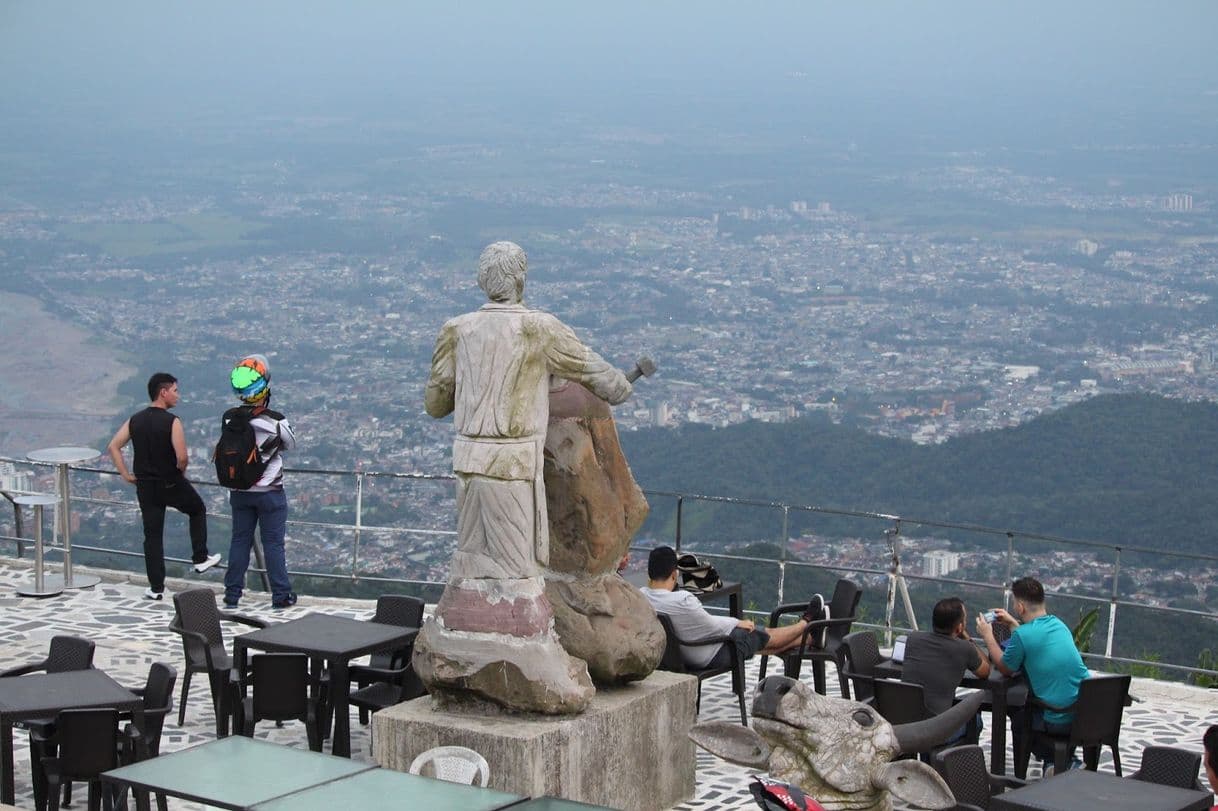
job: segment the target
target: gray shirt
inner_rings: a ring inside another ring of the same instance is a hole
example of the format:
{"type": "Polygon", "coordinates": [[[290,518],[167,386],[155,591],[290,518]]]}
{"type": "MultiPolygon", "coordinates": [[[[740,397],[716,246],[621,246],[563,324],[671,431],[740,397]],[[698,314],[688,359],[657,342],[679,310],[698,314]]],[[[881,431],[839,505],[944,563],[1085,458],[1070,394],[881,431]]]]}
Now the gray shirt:
{"type": "Polygon", "coordinates": [[[944,634],[928,632],[912,632],[907,640],[902,672],[902,681],[923,685],[926,710],[933,714],[942,713],[951,707],[957,689],[965,672],[980,667],[981,657],[978,648],[969,641],[944,634]]]}
{"type": "MultiPolygon", "coordinates": [[[[657,613],[663,613],[669,617],[676,635],[682,639],[695,640],[717,635],[727,635],[739,622],[733,617],[711,615],[693,593],[684,590],[668,591],[642,586],[641,591],[657,613]]],[[[688,666],[696,668],[705,667],[719,650],[718,646],[708,645],[693,647],[681,646],[682,657],[688,666]]]]}

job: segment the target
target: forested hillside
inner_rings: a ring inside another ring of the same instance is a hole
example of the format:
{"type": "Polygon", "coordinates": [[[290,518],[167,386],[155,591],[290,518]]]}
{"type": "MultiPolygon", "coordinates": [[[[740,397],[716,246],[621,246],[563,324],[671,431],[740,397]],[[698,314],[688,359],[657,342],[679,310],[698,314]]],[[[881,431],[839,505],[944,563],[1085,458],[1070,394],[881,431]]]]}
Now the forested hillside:
{"type": "MultiPolygon", "coordinates": [[[[1158,549],[1214,553],[1218,521],[1218,404],[1177,401],[1148,395],[1101,396],[1012,428],[956,438],[940,445],[926,446],[874,436],[815,416],[787,424],[749,423],[724,429],[690,426],[675,430],[654,429],[623,434],[622,441],[637,480],[644,489],[740,497],[889,513],[915,518],[968,523],[1158,549]]],[[[709,541],[757,537],[741,524],[752,519],[740,510],[704,511],[697,532],[709,541]]],[[[671,521],[671,502],[653,498],[653,530],[671,521]]],[[[835,523],[817,520],[816,531],[832,533],[835,523]]],[[[801,517],[795,515],[792,530],[799,532],[801,517]]]]}

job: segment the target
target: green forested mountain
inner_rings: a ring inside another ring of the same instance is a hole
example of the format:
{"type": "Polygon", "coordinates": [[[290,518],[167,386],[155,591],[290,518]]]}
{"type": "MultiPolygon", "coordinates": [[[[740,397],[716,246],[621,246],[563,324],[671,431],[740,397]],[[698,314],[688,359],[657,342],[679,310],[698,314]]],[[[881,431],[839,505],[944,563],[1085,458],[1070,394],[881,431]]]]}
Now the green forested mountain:
{"type": "MultiPolygon", "coordinates": [[[[1218,404],[1179,401],[1146,395],[1100,396],[1012,428],[965,436],[932,447],[878,437],[816,417],[785,424],[748,423],[719,430],[693,425],[674,430],[655,429],[623,434],[622,442],[636,478],[644,489],[748,498],[897,514],[905,517],[973,524],[1156,549],[1212,553],[1218,551],[1218,404]]],[[[737,508],[688,510],[683,528],[707,540],[774,538],[776,529],[757,527],[758,516],[737,508]]],[[[652,530],[661,535],[672,517],[671,500],[653,498],[652,530]]],[[[815,519],[818,533],[851,532],[846,522],[821,519],[815,519]]],[[[793,514],[793,532],[811,519],[793,514]]]]}

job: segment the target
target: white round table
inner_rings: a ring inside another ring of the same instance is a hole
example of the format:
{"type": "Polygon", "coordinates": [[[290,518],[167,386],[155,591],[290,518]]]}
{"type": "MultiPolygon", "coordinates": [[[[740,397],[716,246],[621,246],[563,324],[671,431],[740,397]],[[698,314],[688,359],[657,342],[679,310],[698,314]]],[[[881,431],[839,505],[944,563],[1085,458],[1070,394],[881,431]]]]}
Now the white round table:
{"type": "Polygon", "coordinates": [[[29,452],[26,458],[36,462],[54,463],[57,467],[57,486],[59,498],[59,519],[57,523],[61,537],[60,547],[63,554],[63,589],[87,588],[97,585],[101,579],[97,576],[87,575],[74,577],[71,558],[69,465],[93,460],[101,456],[100,452],[90,448],[75,446],[67,446],[42,449],[29,452]]]}

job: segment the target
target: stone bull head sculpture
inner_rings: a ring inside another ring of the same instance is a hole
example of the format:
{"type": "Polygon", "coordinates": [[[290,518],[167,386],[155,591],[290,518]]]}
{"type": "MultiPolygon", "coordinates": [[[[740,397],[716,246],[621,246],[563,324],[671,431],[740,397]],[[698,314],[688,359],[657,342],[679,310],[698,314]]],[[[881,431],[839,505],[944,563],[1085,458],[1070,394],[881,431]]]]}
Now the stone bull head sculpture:
{"type": "Polygon", "coordinates": [[[758,683],[752,704],[752,728],[718,722],[694,725],[689,734],[697,745],[731,762],[768,772],[772,778],[796,785],[828,811],[892,811],[891,794],[913,806],[935,809],[952,807],[955,801],[946,784],[932,768],[915,760],[892,761],[899,754],[924,751],[944,741],[978,711],[983,695],[977,692],[939,716],[921,722],[892,726],[871,706],[849,700],[819,696],[800,681],[774,675],[758,683]]]}

